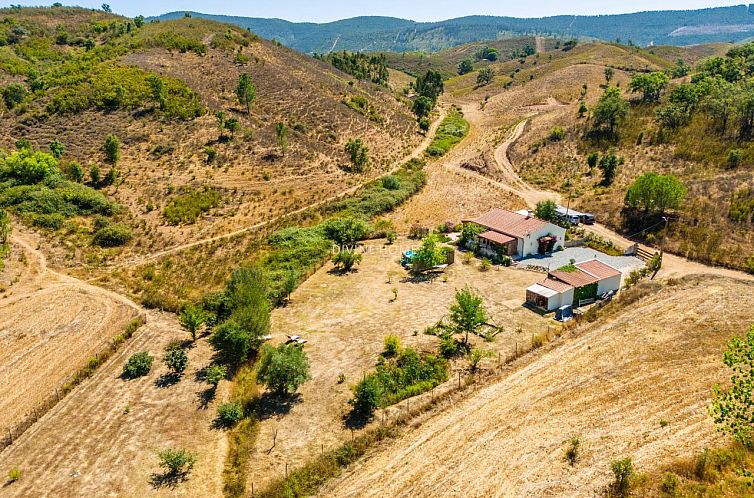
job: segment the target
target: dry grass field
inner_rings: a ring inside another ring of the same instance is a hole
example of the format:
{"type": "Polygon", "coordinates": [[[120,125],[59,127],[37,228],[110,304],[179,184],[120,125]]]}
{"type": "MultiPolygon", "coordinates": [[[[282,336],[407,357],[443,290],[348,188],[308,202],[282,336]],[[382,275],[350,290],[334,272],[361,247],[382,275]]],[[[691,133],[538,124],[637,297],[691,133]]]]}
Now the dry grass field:
{"type": "Polygon", "coordinates": [[[706,410],[713,384],[727,378],[721,359],[726,342],[734,335],[743,333],[754,318],[752,284],[718,277],[693,277],[668,285],[623,310],[517,362],[500,380],[424,422],[421,426],[374,450],[370,456],[321,492],[321,496],[599,496],[610,479],[610,461],[631,456],[639,472],[652,470],[681,454],[688,454],[721,441],[706,410]],[[575,466],[570,466],[563,457],[571,437],[580,437],[582,448],[575,466]]]}
{"type": "Polygon", "coordinates": [[[19,244],[13,244],[9,263],[0,277],[8,283],[3,284],[4,291],[0,296],[0,433],[5,436],[42,404],[53,398],[74,373],[85,366],[90,359],[103,351],[139,312],[132,305],[95,289],[80,286],[66,278],[46,270],[46,263],[39,253],[19,244]]]}
{"type": "MultiPolygon", "coordinates": [[[[146,323],[121,350],[21,436],[14,444],[0,453],[0,469],[22,469],[23,478],[2,491],[3,496],[51,496],[68,497],[109,495],[130,497],[155,496],[220,496],[222,488],[221,473],[227,445],[224,432],[212,428],[217,401],[203,402],[203,394],[209,386],[198,377],[198,372],[210,362],[213,352],[204,338],[189,350],[189,364],[180,381],[174,384],[163,382],[167,369],[162,362],[163,351],[170,340],[187,338],[173,315],[149,311],[146,323]],[[173,489],[167,485],[153,485],[151,475],[160,473],[157,452],[167,448],[184,448],[197,453],[197,464],[189,480],[173,489]],[[130,355],[139,351],[148,351],[156,358],[151,372],[147,377],[126,381],[120,377],[123,364],[130,355]]],[[[227,382],[218,388],[217,400],[227,395],[227,382]]]]}
{"type": "MultiPolygon", "coordinates": [[[[285,339],[285,334],[300,335],[308,341],[305,347],[312,366],[312,380],[301,388],[300,396],[287,413],[265,419],[260,426],[249,477],[257,489],[284,475],[287,463],[291,470],[301,465],[324,449],[329,451],[352,436],[343,419],[349,410],[350,386],[372,369],[383,346],[384,336],[396,334],[405,345],[429,352],[437,352],[438,338],[423,333],[424,329],[446,316],[456,290],[468,285],[478,290],[490,312],[491,321],[506,329],[491,342],[472,338],[480,347],[493,351],[495,358],[487,361],[496,362],[498,352],[504,357],[530,347],[532,336],[555,331],[556,323],[523,307],[525,288],[542,279],[542,274],[498,267],[485,272],[479,270],[477,259],[470,265],[461,263],[461,253],[457,254],[456,263],[446,270],[447,280],[439,274],[434,281],[414,282],[398,263],[402,251],[418,245],[416,241],[400,239],[393,245],[386,246],[383,241],[371,241],[362,247],[364,259],[356,272],[346,275],[332,272],[330,263],[307,280],[293,295],[289,305],[275,310],[272,316],[274,341],[285,339]],[[337,383],[340,374],[345,376],[345,382],[337,383]],[[397,299],[393,300],[393,289],[397,289],[397,299]]],[[[467,370],[465,360],[452,368],[467,370]]]]}

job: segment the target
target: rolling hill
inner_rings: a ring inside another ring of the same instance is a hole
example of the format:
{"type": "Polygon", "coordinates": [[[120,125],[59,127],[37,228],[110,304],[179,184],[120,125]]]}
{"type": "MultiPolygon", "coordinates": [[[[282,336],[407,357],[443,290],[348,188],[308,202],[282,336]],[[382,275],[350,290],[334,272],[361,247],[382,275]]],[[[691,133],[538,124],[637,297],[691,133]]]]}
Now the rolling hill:
{"type": "MultiPolygon", "coordinates": [[[[745,5],[738,6],[692,10],[642,12],[629,14],[594,16],[575,16],[565,15],[526,19],[509,17],[471,16],[437,22],[422,22],[386,17],[361,17],[320,24],[310,23],[295,23],[282,20],[206,14],[191,12],[191,16],[206,18],[237,25],[250,30],[265,38],[275,39],[292,48],[307,53],[322,53],[334,50],[365,51],[435,51],[474,41],[491,40],[531,34],[598,39],[612,41],[618,39],[640,45],[686,45],[714,42],[741,41],[754,35],[754,9],[745,5]]],[[[170,12],[156,18],[162,20],[182,18],[185,12],[170,12]]]]}

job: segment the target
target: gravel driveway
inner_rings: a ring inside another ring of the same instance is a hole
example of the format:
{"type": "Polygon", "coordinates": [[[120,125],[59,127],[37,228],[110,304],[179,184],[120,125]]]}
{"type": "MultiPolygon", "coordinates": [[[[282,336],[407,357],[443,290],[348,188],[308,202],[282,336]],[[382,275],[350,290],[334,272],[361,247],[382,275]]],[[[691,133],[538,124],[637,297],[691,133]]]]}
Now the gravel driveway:
{"type": "Polygon", "coordinates": [[[636,269],[641,268],[646,264],[640,259],[633,256],[611,256],[590,248],[582,247],[573,247],[545,256],[536,256],[522,259],[518,261],[517,266],[520,268],[525,268],[530,266],[541,267],[551,270],[555,270],[561,267],[569,264],[571,259],[574,259],[576,263],[597,259],[619,270],[625,275],[636,269]]]}

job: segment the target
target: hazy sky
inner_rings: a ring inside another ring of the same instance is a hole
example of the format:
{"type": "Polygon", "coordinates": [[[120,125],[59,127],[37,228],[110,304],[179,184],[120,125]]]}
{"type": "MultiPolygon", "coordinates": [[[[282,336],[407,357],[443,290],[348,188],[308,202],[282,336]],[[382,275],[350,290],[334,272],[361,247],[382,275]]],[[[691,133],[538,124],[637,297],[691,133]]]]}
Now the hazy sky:
{"type": "MultiPolygon", "coordinates": [[[[273,17],[296,21],[324,22],[363,15],[383,15],[423,21],[441,20],[475,14],[523,17],[537,17],[561,14],[604,14],[634,12],[645,10],[691,9],[719,6],[736,5],[736,1],[694,0],[631,0],[622,2],[599,0],[573,0],[569,2],[550,0],[529,1],[513,0],[329,0],[322,1],[302,0],[262,0],[242,1],[220,0],[191,0],[187,1],[169,0],[104,0],[110,4],[114,12],[133,17],[140,14],[147,16],[173,11],[193,10],[198,12],[256,17],[273,17]]],[[[84,7],[101,7],[102,0],[93,1],[81,0],[74,3],[84,7]]],[[[0,6],[8,6],[12,4],[27,4],[20,0],[6,1],[0,0],[0,6]]],[[[34,5],[50,5],[53,1],[29,2],[34,5]]]]}

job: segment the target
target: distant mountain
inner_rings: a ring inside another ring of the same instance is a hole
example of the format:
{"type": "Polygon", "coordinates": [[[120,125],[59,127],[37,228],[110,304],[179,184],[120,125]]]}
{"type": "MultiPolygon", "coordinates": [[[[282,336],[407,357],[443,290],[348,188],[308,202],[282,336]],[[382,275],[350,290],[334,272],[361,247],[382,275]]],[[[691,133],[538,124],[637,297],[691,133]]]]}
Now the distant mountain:
{"type": "MultiPolygon", "coordinates": [[[[682,45],[726,41],[740,41],[754,36],[754,5],[690,10],[641,12],[630,14],[591,16],[558,16],[526,19],[509,17],[471,16],[436,22],[420,22],[388,17],[360,17],[322,24],[308,23],[295,23],[283,20],[206,14],[191,12],[192,16],[210,19],[247,28],[263,37],[276,40],[299,51],[324,53],[333,50],[406,52],[419,50],[431,52],[475,41],[509,38],[515,36],[536,34],[563,37],[593,38],[610,41],[618,39],[625,43],[630,41],[639,45],[682,45]]],[[[185,12],[170,12],[157,19],[173,19],[184,16],[185,12]]]]}

